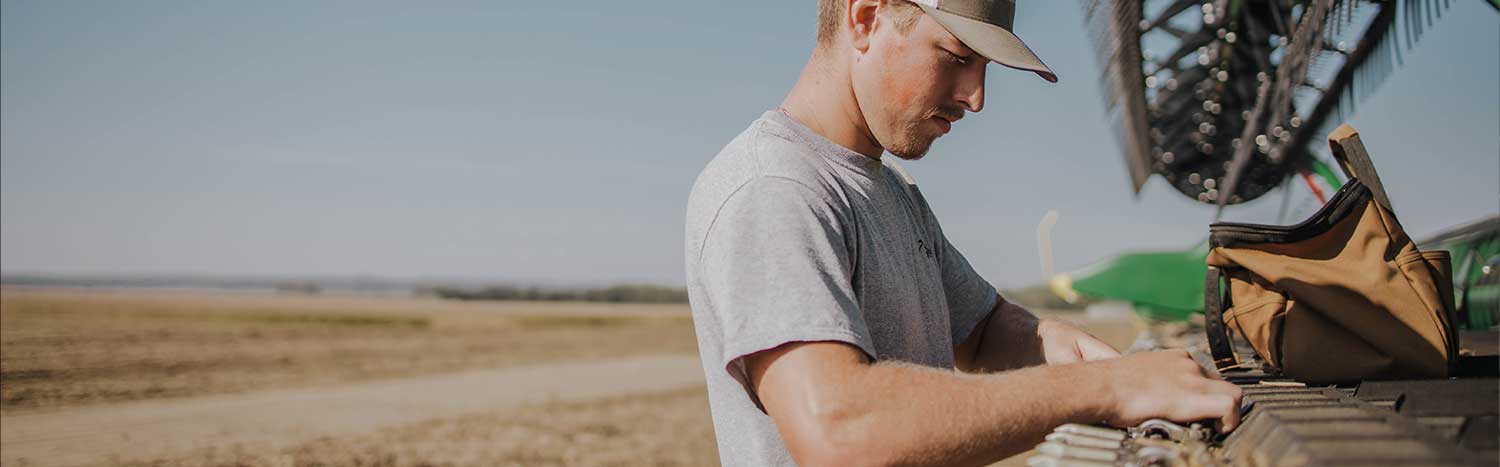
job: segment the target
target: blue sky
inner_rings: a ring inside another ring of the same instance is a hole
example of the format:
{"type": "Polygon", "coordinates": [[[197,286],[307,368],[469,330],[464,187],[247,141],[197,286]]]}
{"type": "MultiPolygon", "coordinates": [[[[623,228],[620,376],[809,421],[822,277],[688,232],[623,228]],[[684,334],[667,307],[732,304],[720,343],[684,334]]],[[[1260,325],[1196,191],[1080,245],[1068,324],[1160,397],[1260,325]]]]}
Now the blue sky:
{"type": "MultiPolygon", "coordinates": [[[[816,2],[198,2],[94,2],[4,0],[0,28],[0,267],[5,273],[172,274],[417,277],[577,283],[682,282],[682,216],[691,182],[710,157],[763,111],[777,106],[812,47],[816,2]]],[[[1039,281],[1035,226],[1049,208],[1062,213],[1054,235],[1059,270],[1074,269],[1127,249],[1189,247],[1204,237],[1214,210],[1182,197],[1156,177],[1134,198],[1101,103],[1091,49],[1076,2],[1031,0],[1020,5],[1017,31],[1063,79],[1052,86],[1029,74],[991,66],[984,112],[964,119],[923,161],[908,163],[951,238],[989,280],[1005,287],[1039,281]]],[[[1458,2],[1354,117],[1407,228],[1419,235],[1500,211],[1500,16],[1482,2],[1458,2]]],[[[1273,222],[1283,196],[1276,193],[1228,212],[1230,218],[1273,222]]],[[[1294,214],[1308,204],[1293,194],[1294,214]]]]}

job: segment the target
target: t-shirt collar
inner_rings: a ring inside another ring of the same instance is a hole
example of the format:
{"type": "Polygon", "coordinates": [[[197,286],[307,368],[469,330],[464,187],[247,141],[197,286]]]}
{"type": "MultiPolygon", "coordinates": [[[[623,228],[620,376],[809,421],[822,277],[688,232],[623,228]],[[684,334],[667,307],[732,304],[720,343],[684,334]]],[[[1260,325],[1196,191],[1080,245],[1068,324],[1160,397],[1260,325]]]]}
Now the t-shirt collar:
{"type": "Polygon", "coordinates": [[[883,165],[880,160],[873,159],[831,141],[815,132],[811,129],[782,111],[778,109],[765,112],[763,118],[776,123],[789,129],[799,136],[819,154],[840,165],[860,173],[872,176],[879,174],[883,165]]]}

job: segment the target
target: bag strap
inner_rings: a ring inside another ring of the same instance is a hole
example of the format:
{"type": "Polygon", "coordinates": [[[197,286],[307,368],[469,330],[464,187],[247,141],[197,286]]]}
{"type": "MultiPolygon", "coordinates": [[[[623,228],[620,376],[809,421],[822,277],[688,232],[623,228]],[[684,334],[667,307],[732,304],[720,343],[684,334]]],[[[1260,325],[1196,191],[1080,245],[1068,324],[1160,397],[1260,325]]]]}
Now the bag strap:
{"type": "Polygon", "coordinates": [[[1223,275],[1219,268],[1210,266],[1207,272],[1205,282],[1205,327],[1210,350],[1216,368],[1221,371],[1238,363],[1233,351],[1223,318],[1225,300],[1221,291],[1220,280],[1223,275]]]}
{"type": "Polygon", "coordinates": [[[1360,180],[1364,185],[1370,189],[1376,201],[1389,212],[1394,215],[1394,210],[1367,151],[1364,146],[1356,129],[1348,124],[1342,124],[1327,136],[1331,152],[1348,178],[1360,180]]]}

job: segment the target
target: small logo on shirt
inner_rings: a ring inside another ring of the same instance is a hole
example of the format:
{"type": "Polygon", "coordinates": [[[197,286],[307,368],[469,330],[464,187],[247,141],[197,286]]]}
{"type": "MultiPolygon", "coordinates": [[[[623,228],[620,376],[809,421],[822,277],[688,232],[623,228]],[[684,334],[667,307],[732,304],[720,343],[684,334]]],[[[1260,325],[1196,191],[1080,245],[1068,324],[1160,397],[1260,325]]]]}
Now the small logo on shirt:
{"type": "Polygon", "coordinates": [[[918,249],[927,257],[930,258],[935,257],[933,252],[922,239],[918,239],[917,242],[918,249]]]}

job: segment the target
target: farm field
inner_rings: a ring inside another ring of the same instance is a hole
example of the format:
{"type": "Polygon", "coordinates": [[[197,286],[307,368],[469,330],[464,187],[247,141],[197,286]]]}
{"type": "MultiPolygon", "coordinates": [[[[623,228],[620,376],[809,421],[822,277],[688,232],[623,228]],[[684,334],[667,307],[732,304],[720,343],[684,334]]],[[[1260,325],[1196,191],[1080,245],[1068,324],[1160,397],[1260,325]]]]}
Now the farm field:
{"type": "Polygon", "coordinates": [[[203,449],[180,456],[151,459],[121,459],[121,465],[145,467],[233,466],[242,467],[382,466],[387,467],[460,466],[638,465],[679,466],[717,466],[718,456],[707,411],[707,394],[703,387],[695,386],[683,389],[585,401],[544,403],[511,411],[481,413],[397,425],[367,433],[337,437],[322,437],[279,449],[257,449],[252,446],[232,446],[203,449]]]}
{"type": "MultiPolygon", "coordinates": [[[[0,288],[0,426],[5,442],[0,465],[246,466],[714,465],[718,457],[687,306],[543,302],[467,302],[395,297],[253,295],[0,288]]],[[[1074,314],[1066,315],[1119,348],[1127,346],[1136,329],[1128,319],[1074,314]]]]}
{"type": "Polygon", "coordinates": [[[686,305],[618,305],[583,303],[461,302],[414,298],[262,296],[6,289],[0,292],[0,413],[135,400],[228,393],[261,389],[313,386],[463,370],[649,354],[697,352],[686,305]]]}

